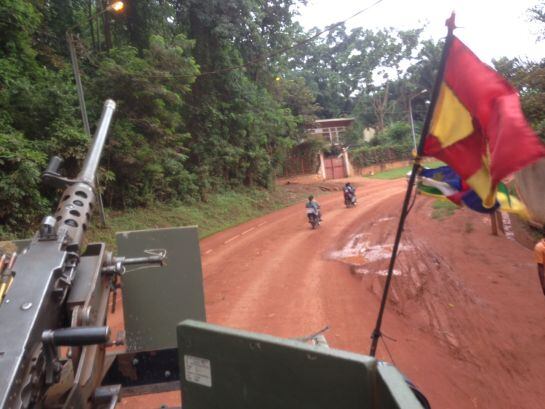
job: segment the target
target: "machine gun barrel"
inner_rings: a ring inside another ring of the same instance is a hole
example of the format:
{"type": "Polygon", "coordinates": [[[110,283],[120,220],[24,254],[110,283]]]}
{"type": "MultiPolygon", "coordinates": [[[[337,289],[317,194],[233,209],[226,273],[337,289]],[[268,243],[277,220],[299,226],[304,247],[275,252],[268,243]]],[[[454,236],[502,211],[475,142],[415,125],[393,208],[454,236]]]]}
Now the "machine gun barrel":
{"type": "Polygon", "coordinates": [[[102,152],[116,105],[114,101],[110,100],[106,100],[104,104],[103,109],[91,147],[80,172],[77,178],[64,192],[54,217],[56,221],[55,229],[58,236],[66,235],[70,249],[74,251],[79,251],[83,241],[83,237],[85,232],[88,228],[93,209],[96,203],[97,194],[95,185],[96,173],[102,152]]]}
{"type": "Polygon", "coordinates": [[[78,176],[79,180],[94,186],[94,182],[96,177],[96,173],[109,128],[116,106],[115,102],[113,100],[107,99],[104,104],[102,113],[94,137],[91,148],[85,160],[81,170],[78,176]]]}

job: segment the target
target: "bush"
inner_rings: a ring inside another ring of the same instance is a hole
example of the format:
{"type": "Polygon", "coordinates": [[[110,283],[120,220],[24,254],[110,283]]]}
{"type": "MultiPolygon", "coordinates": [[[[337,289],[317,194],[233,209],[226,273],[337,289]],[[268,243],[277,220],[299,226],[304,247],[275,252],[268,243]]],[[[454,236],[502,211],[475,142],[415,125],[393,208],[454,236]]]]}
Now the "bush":
{"type": "Polygon", "coordinates": [[[21,133],[17,132],[8,133],[0,131],[0,172],[1,176],[0,181],[0,235],[5,235],[12,231],[24,231],[41,217],[47,214],[49,203],[47,199],[42,196],[39,189],[41,170],[45,168],[46,159],[44,154],[36,147],[34,143],[25,139],[21,133]]]}
{"type": "Polygon", "coordinates": [[[358,168],[374,165],[409,159],[412,157],[412,146],[409,142],[404,144],[401,144],[385,146],[362,147],[349,152],[351,164],[358,168]]]}
{"type": "Polygon", "coordinates": [[[404,122],[394,122],[385,129],[379,137],[379,138],[384,139],[389,142],[395,144],[402,144],[410,142],[412,140],[411,127],[408,123],[404,122]]]}

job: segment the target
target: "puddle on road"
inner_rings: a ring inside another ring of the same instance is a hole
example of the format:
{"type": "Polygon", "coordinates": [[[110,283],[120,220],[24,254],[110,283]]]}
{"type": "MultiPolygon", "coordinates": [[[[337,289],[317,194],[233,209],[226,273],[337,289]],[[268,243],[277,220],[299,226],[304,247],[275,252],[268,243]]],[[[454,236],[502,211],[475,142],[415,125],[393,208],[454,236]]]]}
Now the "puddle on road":
{"type": "Polygon", "coordinates": [[[340,261],[351,265],[358,266],[362,266],[369,262],[366,258],[361,255],[356,255],[354,256],[349,256],[344,258],[338,259],[340,261]]]}
{"type": "MultiPolygon", "coordinates": [[[[364,275],[375,274],[373,275],[387,276],[388,274],[388,270],[373,270],[373,271],[363,268],[355,268],[353,273],[364,275]]],[[[397,269],[393,269],[393,275],[397,276],[401,275],[401,271],[397,269]]]]}
{"type": "MultiPolygon", "coordinates": [[[[344,263],[354,267],[354,273],[368,275],[366,274],[387,275],[387,270],[382,269],[378,270],[372,268],[367,264],[390,259],[392,251],[392,244],[387,244],[383,245],[377,244],[371,244],[368,233],[355,234],[342,249],[330,253],[330,258],[344,263]]],[[[412,246],[402,244],[399,247],[398,254],[403,251],[407,251],[412,250],[412,246]]],[[[402,273],[398,270],[394,270],[393,274],[398,276],[402,273]]]]}

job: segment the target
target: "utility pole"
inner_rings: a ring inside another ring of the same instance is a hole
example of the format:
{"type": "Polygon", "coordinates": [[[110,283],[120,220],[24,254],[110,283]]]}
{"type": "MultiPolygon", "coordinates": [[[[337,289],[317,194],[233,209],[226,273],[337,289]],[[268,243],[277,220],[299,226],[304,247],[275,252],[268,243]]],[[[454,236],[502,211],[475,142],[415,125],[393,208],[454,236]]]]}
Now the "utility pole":
{"type": "Polygon", "coordinates": [[[69,49],[70,57],[73,71],[75,79],[80,108],[83,123],[85,132],[89,138],[91,138],[91,134],[89,122],[86,107],[83,88],[82,85],[77,58],[74,41],[73,33],[69,31],[66,33],[66,37],[69,49]]]}
{"type": "Polygon", "coordinates": [[[412,108],[412,100],[416,97],[428,91],[425,89],[414,95],[409,98],[409,112],[411,127],[413,142],[414,148],[416,153],[417,147],[415,131],[413,115],[412,108]]]}

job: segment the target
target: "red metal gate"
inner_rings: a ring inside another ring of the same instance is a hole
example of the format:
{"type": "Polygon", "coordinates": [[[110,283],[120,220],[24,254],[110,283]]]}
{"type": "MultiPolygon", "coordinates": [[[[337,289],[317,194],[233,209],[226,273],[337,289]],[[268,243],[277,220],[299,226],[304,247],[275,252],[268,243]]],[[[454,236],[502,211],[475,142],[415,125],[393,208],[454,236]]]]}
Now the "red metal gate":
{"type": "Polygon", "coordinates": [[[324,158],[324,162],[326,174],[326,179],[334,179],[343,178],[347,177],[347,174],[343,158],[333,157],[328,158],[324,158]]]}

